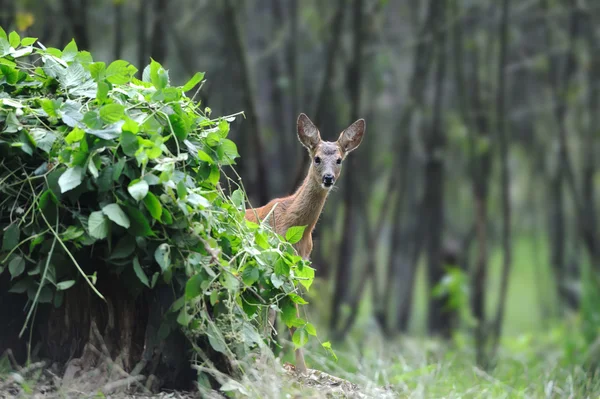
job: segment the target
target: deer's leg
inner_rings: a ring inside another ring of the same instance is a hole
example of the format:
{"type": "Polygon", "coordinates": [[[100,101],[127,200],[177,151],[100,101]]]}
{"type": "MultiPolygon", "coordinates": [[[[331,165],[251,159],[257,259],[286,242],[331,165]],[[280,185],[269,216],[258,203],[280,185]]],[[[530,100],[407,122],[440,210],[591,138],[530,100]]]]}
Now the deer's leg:
{"type": "MultiPolygon", "coordinates": [[[[299,373],[304,374],[308,371],[306,365],[302,348],[299,348],[295,350],[296,365],[296,369],[299,373]]],[[[296,308],[296,312],[298,319],[300,316],[298,304],[295,304],[296,308]]],[[[296,329],[293,326],[291,329],[290,327],[290,331],[292,338],[296,329]]]]}

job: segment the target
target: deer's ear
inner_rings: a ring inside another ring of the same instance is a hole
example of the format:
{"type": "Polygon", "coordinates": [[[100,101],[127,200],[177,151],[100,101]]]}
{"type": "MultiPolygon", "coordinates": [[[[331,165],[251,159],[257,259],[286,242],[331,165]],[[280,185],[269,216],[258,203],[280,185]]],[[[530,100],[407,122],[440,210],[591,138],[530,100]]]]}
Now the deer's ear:
{"type": "Polygon", "coordinates": [[[363,138],[366,126],[364,119],[359,119],[342,132],[339,137],[337,143],[341,147],[342,151],[346,154],[356,149],[360,144],[363,138]]]}
{"type": "Polygon", "coordinates": [[[311,151],[315,149],[321,140],[320,134],[318,129],[308,117],[303,113],[301,113],[298,118],[297,123],[297,132],[299,140],[307,149],[311,151]]]}

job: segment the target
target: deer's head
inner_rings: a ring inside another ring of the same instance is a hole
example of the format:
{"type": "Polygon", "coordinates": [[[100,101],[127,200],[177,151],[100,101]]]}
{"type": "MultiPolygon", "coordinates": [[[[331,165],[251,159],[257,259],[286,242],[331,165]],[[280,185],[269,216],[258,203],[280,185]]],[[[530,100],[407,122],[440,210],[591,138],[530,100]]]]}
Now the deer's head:
{"type": "Polygon", "coordinates": [[[362,119],[357,120],[342,132],[337,141],[333,142],[323,141],[317,128],[313,123],[306,115],[302,113],[298,116],[297,127],[298,137],[300,141],[307,149],[311,157],[311,161],[310,178],[312,178],[325,189],[331,189],[338,178],[340,174],[343,161],[348,154],[359,146],[362,140],[365,130],[365,121],[362,119]]]}

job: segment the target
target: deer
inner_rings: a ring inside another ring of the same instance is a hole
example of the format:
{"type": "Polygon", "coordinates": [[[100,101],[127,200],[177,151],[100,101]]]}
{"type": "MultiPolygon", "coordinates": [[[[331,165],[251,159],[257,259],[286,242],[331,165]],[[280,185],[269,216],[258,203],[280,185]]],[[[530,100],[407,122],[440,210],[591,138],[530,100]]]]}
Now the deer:
{"type": "MultiPolygon", "coordinates": [[[[306,226],[302,238],[293,245],[299,256],[308,261],[313,248],[312,233],[317,223],[329,194],[340,175],[343,162],[349,153],[358,148],[363,138],[366,126],[364,119],[358,119],[343,131],[336,142],[323,141],[317,126],[302,112],[297,119],[297,133],[299,141],[306,149],[310,155],[311,163],[307,174],[303,182],[292,195],[282,198],[275,198],[262,207],[247,209],[245,215],[246,219],[255,223],[263,221],[271,213],[268,222],[273,230],[282,237],[291,226],[306,226]]],[[[295,349],[296,369],[300,374],[305,374],[307,369],[302,348],[295,349]]],[[[296,303],[297,318],[299,315],[299,309],[296,303]]],[[[291,327],[290,331],[292,335],[295,329],[291,327]]],[[[273,311],[269,318],[276,316],[273,311]]]]}

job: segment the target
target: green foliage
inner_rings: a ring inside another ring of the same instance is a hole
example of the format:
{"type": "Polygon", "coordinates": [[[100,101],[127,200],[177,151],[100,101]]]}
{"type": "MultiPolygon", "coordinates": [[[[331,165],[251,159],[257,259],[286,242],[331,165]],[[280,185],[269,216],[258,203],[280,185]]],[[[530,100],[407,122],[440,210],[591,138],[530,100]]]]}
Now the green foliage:
{"type": "MultiPolygon", "coordinates": [[[[309,289],[314,277],[314,270],[296,254],[291,244],[299,240],[304,228],[290,229],[284,240],[267,227],[244,220],[244,193],[238,189],[229,196],[219,186],[223,165],[233,165],[238,155],[236,144],[227,138],[233,117],[212,119],[184,94],[202,82],[204,74],[196,74],[184,87],[171,87],[168,71],[153,59],[140,80],[134,77],[137,69],[126,61],[94,62],[90,54],[79,50],[73,41],[62,50],[33,45],[34,38],[0,37],[0,273],[9,272],[13,281],[12,291],[26,294],[35,306],[39,301],[62,304],[60,293],[76,284],[86,284],[102,297],[95,285],[97,279],[115,279],[133,295],[161,284],[169,284],[183,296],[171,306],[172,314],[161,327],[162,333],[181,327],[191,339],[206,337],[214,350],[237,359],[264,345],[263,329],[265,311],[271,307],[285,315],[291,305],[307,303],[296,293],[298,283],[309,289]],[[93,259],[84,265],[79,263],[81,259],[93,259]]],[[[316,331],[312,325],[294,316],[293,325],[301,327],[293,342],[303,345],[316,331]]]]}

